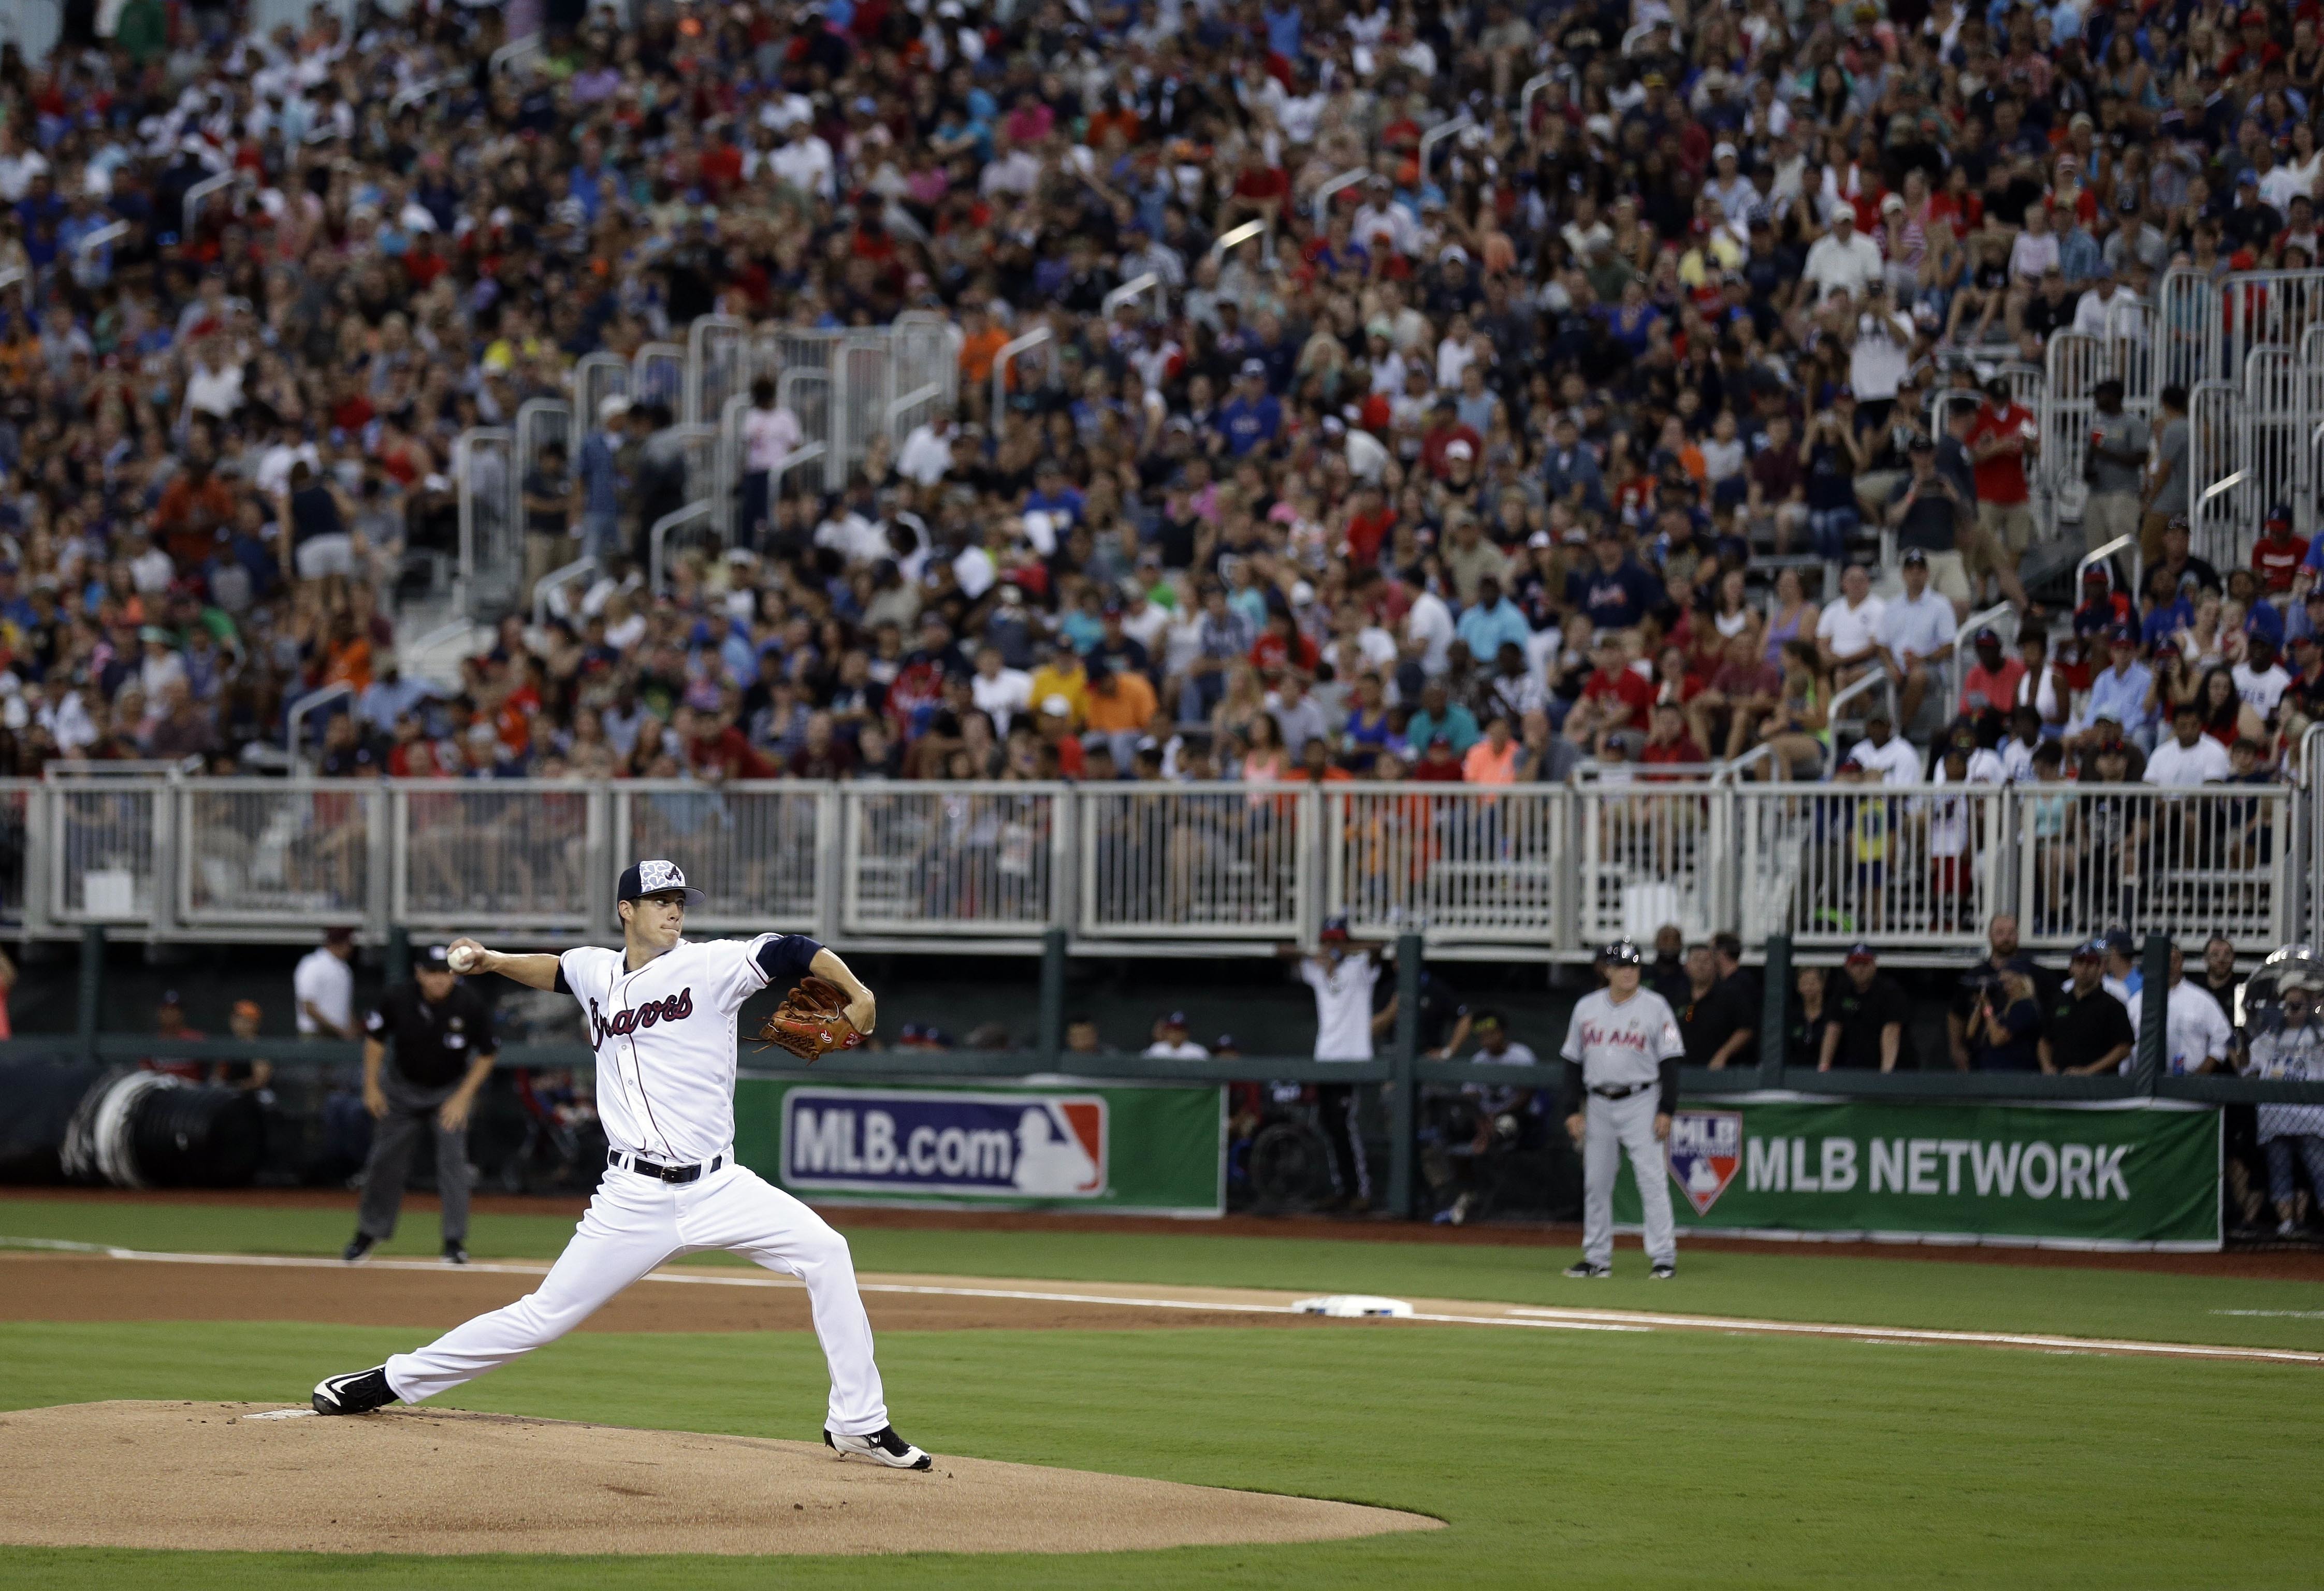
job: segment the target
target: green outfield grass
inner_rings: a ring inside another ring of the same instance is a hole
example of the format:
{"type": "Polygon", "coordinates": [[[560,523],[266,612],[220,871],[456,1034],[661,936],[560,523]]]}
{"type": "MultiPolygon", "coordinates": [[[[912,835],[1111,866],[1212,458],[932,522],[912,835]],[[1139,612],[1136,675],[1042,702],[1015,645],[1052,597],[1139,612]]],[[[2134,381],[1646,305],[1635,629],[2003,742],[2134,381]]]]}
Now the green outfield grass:
{"type": "MultiPolygon", "coordinates": [[[[1622,1250],[1612,1282],[1572,1282],[1557,1274],[1572,1255],[1557,1248],[1434,1244],[1418,1229],[1413,1243],[1224,1236],[1192,1225],[1185,1234],[1027,1233],[862,1228],[849,1233],[862,1271],[1357,1291],[1538,1304],[1648,1309],[1851,1324],[2049,1333],[2324,1351],[2324,1282],[2231,1280],[2108,1270],[2044,1268],[1895,1259],[1834,1256],[1803,1244],[1738,1252],[1684,1251],[1676,1285],[1649,1284],[1637,1250],[1622,1250]]],[[[352,1210],[260,1209],[231,1205],[160,1205],[21,1197],[0,1198],[0,1236],[61,1239],[142,1248],[225,1253],[336,1253],[352,1229],[352,1210]]],[[[568,1241],[574,1222],[565,1216],[477,1216],[470,1243],[478,1256],[549,1259],[568,1241]]],[[[385,1253],[429,1257],[438,1246],[433,1216],[408,1217],[385,1253]]],[[[846,1210],[832,1216],[846,1230],[846,1210]]]]}
{"type": "MultiPolygon", "coordinates": [[[[909,1436],[944,1452],[1355,1500],[1427,1512],[1450,1522],[1446,1531],[1331,1545],[1070,1558],[926,1557],[890,1560],[311,1559],[288,1556],[0,1550],[0,1584],[187,1591],[272,1591],[292,1586],[658,1587],[1038,1587],[1646,1586],[2313,1586],[2323,1540],[2310,1476],[2317,1371],[1683,1334],[1630,1336],[1441,1327],[1356,1329],[890,1333],[880,1345],[892,1406],[909,1436]]],[[[811,1336],[575,1336],[442,1401],[458,1406],[642,1426],[812,1438],[822,1413],[824,1372],[811,1336]]],[[[324,1372],[374,1362],[413,1333],[315,1325],[0,1326],[0,1407],[124,1397],[293,1400],[324,1372]]]]}

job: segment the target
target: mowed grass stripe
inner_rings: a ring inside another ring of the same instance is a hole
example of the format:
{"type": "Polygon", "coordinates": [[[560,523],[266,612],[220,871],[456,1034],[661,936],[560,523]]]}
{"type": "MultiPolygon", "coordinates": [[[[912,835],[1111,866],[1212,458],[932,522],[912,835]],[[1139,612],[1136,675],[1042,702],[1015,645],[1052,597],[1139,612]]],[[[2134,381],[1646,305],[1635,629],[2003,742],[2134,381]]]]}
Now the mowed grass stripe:
{"type": "MultiPolygon", "coordinates": [[[[859,1269],[868,1272],[1358,1292],[1572,1308],[1667,1310],[1813,1323],[2039,1334],[2324,1351],[2324,1282],[2209,1278],[2158,1272],[1827,1255],[1791,1246],[1720,1252],[1683,1249],[1677,1283],[1650,1284],[1636,1250],[1618,1251],[1614,1281],[1573,1283],[1557,1274],[1570,1256],[1557,1249],[1187,1234],[981,1232],[869,1227],[848,1233],[859,1269]]],[[[150,1249],[218,1253],[335,1254],[352,1229],[353,1212],[196,1204],[134,1204],[29,1196],[0,1198],[0,1234],[150,1249]]],[[[488,1215],[475,1218],[470,1245],[479,1257],[547,1260],[561,1252],[575,1226],[568,1216],[488,1215]]],[[[410,1217],[382,1253],[428,1258],[438,1250],[433,1216],[410,1217]]],[[[717,1263],[726,1256],[702,1254],[689,1263],[717,1263]]]]}
{"type": "MultiPolygon", "coordinates": [[[[2323,1538],[2302,1465],[2252,1461],[2310,1449],[2312,1373],[2265,1367],[1672,1335],[1541,1335],[1422,1327],[1395,1333],[1240,1331],[889,1334],[880,1349],[899,1426],[936,1451],[1339,1498],[1425,1511],[1451,1522],[1445,1532],[1309,1548],[1194,1550],[1084,1559],[948,1558],[884,1562],[871,1570],[886,1585],[958,1587],[1473,1586],[1940,1586],[2310,1585],[2323,1538]]],[[[811,1438],[823,1414],[824,1367],[810,1337],[770,1336],[573,1337],[441,1401],[459,1407],[662,1428],[811,1438]]],[[[412,1334],[354,1328],[166,1324],[0,1327],[0,1406],[121,1397],[297,1400],[318,1375],[407,1346],[412,1334]]],[[[0,1553],[0,1584],[178,1587],[370,1584],[530,1587],[862,1584],[862,1561],[305,1560],[242,1555],[8,1552],[0,1553]]]]}

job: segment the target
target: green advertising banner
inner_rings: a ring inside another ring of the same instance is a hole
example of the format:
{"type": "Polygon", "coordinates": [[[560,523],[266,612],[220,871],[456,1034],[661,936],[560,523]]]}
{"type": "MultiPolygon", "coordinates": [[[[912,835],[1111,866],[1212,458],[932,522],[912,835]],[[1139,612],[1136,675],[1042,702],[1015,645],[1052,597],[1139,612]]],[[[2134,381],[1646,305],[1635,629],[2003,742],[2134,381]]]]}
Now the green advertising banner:
{"type": "Polygon", "coordinates": [[[736,1087],[736,1155],[742,1164],[809,1201],[901,1203],[930,1206],[1218,1216],[1224,1209],[1224,1089],[1217,1085],[1084,1085],[1063,1078],[1036,1086],[1001,1082],[982,1085],[844,1083],[744,1078],[736,1087]]]}
{"type": "MultiPolygon", "coordinates": [[[[1768,1091],[1684,1106],[1674,1115],[1665,1158],[1678,1226],[1706,1231],[1774,1231],[1882,1238],[2011,1238],[2072,1246],[2213,1250],[2221,1246],[2221,1128],[2218,1110],[2150,1100],[2086,1105],[1871,1101],[1768,1091]]],[[[1638,1195],[1626,1158],[1614,1194],[1616,1223],[1634,1226],[1640,1219],[1638,1195]]]]}

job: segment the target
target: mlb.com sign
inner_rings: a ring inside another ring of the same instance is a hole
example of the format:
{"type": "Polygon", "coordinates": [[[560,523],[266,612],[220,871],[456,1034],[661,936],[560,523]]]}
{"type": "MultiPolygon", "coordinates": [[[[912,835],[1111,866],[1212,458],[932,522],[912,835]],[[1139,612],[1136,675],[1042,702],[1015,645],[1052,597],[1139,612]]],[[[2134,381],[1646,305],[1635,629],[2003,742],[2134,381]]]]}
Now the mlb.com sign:
{"type": "MultiPolygon", "coordinates": [[[[1719,1108],[1684,1107],[1673,1114],[1665,1159],[1683,1223],[1737,1230],[2029,1237],[2098,1244],[2215,1248],[2219,1238],[2218,1112],[2155,1101],[2102,1106],[1837,1100],[1769,1091],[1720,1100],[1719,1108]]],[[[1617,1220],[1635,1219],[1636,1193],[1626,1182],[1617,1189],[1617,1220]]]]}
{"type": "Polygon", "coordinates": [[[801,1089],[788,1091],[781,1115],[781,1178],[788,1187],[804,1190],[912,1193],[1010,1198],[1100,1198],[1108,1188],[1108,1104],[1101,1096],[892,1089],[801,1089]]]}

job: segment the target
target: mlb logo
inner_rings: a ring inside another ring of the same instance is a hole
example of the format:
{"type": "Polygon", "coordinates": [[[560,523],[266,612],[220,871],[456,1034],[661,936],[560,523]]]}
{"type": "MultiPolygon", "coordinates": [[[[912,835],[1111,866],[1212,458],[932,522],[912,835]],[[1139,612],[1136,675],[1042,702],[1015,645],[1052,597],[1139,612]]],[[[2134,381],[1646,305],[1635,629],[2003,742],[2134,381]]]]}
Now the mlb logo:
{"type": "Polygon", "coordinates": [[[1743,1114],[1738,1111],[1681,1110],[1673,1115],[1666,1151],[1668,1172],[1698,1216],[1707,1214],[1736,1175],[1743,1156],[1743,1114]]]}
{"type": "MultiPolygon", "coordinates": [[[[1046,1109],[1051,1122],[1050,1142],[1056,1146],[1051,1153],[1033,1157],[1046,1164],[1028,1164],[1024,1149],[1020,1147],[1019,1183],[1021,1190],[1060,1196],[1093,1196],[1104,1191],[1106,1155],[1105,1102],[1102,1099],[1065,1099],[1049,1101],[1046,1109]]],[[[1020,1146],[1028,1136],[1029,1123],[1020,1121],[1020,1146]]]]}

